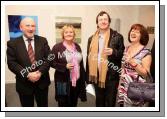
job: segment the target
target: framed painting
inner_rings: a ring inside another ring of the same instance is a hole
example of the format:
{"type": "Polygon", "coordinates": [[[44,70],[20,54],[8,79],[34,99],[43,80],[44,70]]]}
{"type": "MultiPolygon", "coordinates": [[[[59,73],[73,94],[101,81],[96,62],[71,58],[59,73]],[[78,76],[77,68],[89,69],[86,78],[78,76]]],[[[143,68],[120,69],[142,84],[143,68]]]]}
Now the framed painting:
{"type": "Polygon", "coordinates": [[[36,16],[30,16],[16,15],[8,15],[8,22],[9,30],[10,40],[12,40],[22,35],[22,31],[21,31],[19,26],[22,19],[26,17],[31,17],[33,20],[34,18],[34,20],[36,23],[36,34],[38,34],[38,24],[37,20],[38,22],[38,17],[36,16]]]}
{"type": "Polygon", "coordinates": [[[62,40],[61,34],[62,28],[64,25],[68,24],[73,25],[74,29],[75,27],[75,32],[76,34],[75,39],[77,43],[81,43],[81,21],[82,21],[81,17],[56,17],[56,22],[55,26],[56,30],[56,43],[63,41],[62,40]]]}

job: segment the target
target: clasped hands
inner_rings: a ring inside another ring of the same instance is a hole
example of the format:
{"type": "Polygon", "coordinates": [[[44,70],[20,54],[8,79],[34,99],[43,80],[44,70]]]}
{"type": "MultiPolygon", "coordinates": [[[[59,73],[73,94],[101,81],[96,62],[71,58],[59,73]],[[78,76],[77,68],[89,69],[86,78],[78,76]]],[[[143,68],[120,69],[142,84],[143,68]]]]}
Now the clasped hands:
{"type": "Polygon", "coordinates": [[[41,72],[37,70],[38,71],[30,72],[29,71],[28,77],[27,75],[28,80],[34,83],[39,80],[41,76],[41,72]]]}

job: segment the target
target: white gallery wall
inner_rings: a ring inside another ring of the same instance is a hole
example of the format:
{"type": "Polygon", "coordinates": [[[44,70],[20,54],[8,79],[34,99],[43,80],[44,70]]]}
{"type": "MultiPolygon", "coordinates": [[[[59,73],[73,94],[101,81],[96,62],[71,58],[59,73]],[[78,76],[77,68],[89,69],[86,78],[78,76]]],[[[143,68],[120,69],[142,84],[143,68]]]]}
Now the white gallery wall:
{"type": "MultiPolygon", "coordinates": [[[[98,13],[102,10],[108,12],[111,17],[111,18],[115,19],[119,18],[120,20],[120,33],[123,35],[124,39],[124,43],[126,47],[128,45],[128,41],[127,39],[129,30],[132,24],[136,23],[140,23],[146,26],[154,26],[155,22],[155,10],[154,6],[148,5],[95,5],[43,5],[39,6],[35,5],[9,5],[5,7],[5,37],[6,43],[9,39],[8,19],[8,15],[25,15],[38,16],[38,31],[39,35],[46,37],[48,40],[49,45],[51,49],[56,42],[56,32],[55,28],[56,16],[78,17],[82,17],[81,36],[81,43],[80,45],[82,49],[84,61],[85,61],[86,57],[87,41],[91,34],[92,35],[96,30],[96,17],[98,13]]],[[[7,64],[5,66],[5,79],[6,83],[14,83],[15,81],[15,77],[13,73],[8,69],[7,64]]],[[[151,48],[153,43],[154,35],[150,35],[150,40],[148,46],[150,48],[151,48]]],[[[50,68],[50,75],[52,81],[54,78],[54,69],[50,68]]]]}

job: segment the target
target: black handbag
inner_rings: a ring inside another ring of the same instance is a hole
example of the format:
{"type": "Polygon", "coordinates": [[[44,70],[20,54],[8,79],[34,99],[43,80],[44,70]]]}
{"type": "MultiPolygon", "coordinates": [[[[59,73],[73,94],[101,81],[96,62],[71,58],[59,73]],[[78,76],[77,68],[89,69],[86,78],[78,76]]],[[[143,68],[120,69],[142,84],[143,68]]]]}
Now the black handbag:
{"type": "Polygon", "coordinates": [[[131,99],[132,100],[134,100],[142,102],[151,102],[155,101],[155,83],[153,83],[153,79],[150,73],[149,72],[147,73],[146,82],[144,83],[138,82],[139,78],[139,77],[138,75],[137,81],[133,82],[130,82],[127,92],[127,97],[131,99]]]}

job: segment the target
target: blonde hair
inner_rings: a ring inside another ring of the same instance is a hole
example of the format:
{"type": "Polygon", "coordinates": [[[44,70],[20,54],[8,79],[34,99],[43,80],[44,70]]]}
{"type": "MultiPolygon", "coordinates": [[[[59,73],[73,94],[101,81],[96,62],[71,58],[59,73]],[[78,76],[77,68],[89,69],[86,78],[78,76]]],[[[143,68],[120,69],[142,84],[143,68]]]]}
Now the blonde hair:
{"type": "Polygon", "coordinates": [[[75,30],[73,26],[74,25],[68,24],[67,24],[63,26],[62,29],[61,36],[62,34],[62,39],[64,39],[64,33],[67,28],[71,28],[74,34],[74,39],[75,37],[76,33],[75,35],[75,30]]]}

